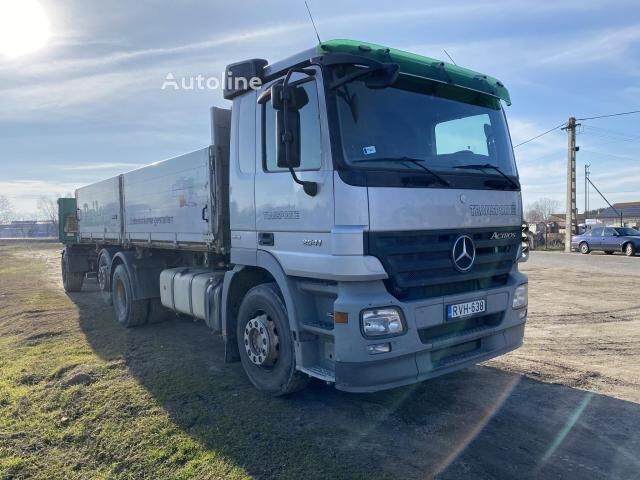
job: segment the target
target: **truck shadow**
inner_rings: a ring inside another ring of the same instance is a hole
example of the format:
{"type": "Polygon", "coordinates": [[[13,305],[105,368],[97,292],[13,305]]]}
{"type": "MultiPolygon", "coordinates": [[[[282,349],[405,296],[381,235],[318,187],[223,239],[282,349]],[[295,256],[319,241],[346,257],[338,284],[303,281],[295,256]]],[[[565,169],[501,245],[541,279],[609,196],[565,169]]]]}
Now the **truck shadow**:
{"type": "Polygon", "coordinates": [[[267,397],[254,390],[245,377],[240,364],[224,365],[222,341],[202,324],[179,318],[166,323],[132,330],[123,329],[112,319],[111,308],[103,304],[96,289],[89,285],[88,291],[70,296],[79,308],[80,325],[93,350],[106,361],[120,360],[168,413],[176,426],[209,448],[231,459],[256,478],[431,478],[581,478],[640,478],[640,405],[559,385],[548,384],[485,366],[478,366],[417,385],[374,394],[360,395],[342,393],[317,382],[306,391],[286,399],[267,397]]]}

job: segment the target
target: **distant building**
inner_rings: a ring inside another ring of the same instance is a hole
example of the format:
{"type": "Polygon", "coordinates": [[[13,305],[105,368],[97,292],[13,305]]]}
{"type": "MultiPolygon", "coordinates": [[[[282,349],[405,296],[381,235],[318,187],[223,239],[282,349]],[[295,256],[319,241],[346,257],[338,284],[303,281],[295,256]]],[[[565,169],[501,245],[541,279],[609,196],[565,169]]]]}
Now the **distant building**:
{"type": "MultiPolygon", "coordinates": [[[[554,222],[558,224],[559,228],[564,229],[566,221],[566,213],[556,213],[550,215],[548,219],[549,224],[554,222]]],[[[583,213],[579,213],[576,220],[578,225],[585,223],[586,219],[586,215],[583,213]]]]}
{"type": "Polygon", "coordinates": [[[41,221],[29,220],[27,221],[13,221],[8,224],[0,224],[0,238],[21,238],[54,237],[58,236],[57,227],[50,221],[41,221]]]}
{"type": "Polygon", "coordinates": [[[634,202],[622,202],[613,204],[614,209],[609,207],[600,212],[597,218],[602,221],[605,225],[620,226],[620,218],[622,215],[622,221],[624,226],[636,227],[640,226],[640,201],[634,202]]]}

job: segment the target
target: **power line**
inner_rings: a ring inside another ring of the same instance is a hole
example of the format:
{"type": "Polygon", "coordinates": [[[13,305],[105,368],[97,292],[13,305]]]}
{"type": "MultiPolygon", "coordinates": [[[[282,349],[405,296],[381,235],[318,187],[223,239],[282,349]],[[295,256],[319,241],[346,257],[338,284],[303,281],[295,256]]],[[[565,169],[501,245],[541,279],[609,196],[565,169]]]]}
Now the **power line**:
{"type": "Polygon", "coordinates": [[[539,138],[552,132],[553,131],[558,129],[566,124],[566,122],[564,122],[544,132],[529,139],[514,146],[513,148],[516,148],[539,138]]]}
{"type": "Polygon", "coordinates": [[[592,130],[613,135],[621,136],[626,137],[637,137],[639,132],[630,133],[617,130],[613,130],[602,128],[603,127],[588,124],[584,126],[583,125],[583,129],[592,130]]]}
{"type": "MultiPolygon", "coordinates": [[[[634,114],[640,113],[640,110],[636,110],[632,111],[622,112],[611,114],[601,115],[588,117],[576,118],[576,121],[581,121],[612,117],[634,114]]],[[[543,136],[566,125],[566,121],[544,132],[514,146],[513,148],[519,147],[543,136]]]]}
{"type": "Polygon", "coordinates": [[[578,118],[575,120],[581,121],[597,119],[604,118],[634,114],[640,113],[640,110],[636,110],[634,111],[622,112],[618,113],[610,114],[595,116],[590,117],[578,118]]]}

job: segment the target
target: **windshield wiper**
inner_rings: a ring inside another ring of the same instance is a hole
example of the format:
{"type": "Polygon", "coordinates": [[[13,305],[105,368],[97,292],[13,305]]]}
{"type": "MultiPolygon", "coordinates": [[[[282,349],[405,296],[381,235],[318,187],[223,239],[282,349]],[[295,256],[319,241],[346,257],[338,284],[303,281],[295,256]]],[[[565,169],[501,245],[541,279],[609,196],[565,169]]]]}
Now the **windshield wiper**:
{"type": "Polygon", "coordinates": [[[412,164],[417,166],[431,175],[438,181],[442,184],[446,186],[450,186],[450,182],[449,182],[441,176],[430,169],[423,164],[424,160],[420,159],[413,158],[405,156],[400,157],[378,158],[367,159],[365,158],[360,159],[352,160],[353,163],[368,162],[381,162],[385,161],[392,162],[408,162],[412,164]]]}
{"type": "Polygon", "coordinates": [[[492,169],[497,172],[502,176],[516,189],[520,188],[520,185],[503,172],[500,168],[494,165],[490,164],[471,164],[469,165],[456,166],[453,168],[460,169],[473,169],[477,170],[488,169],[492,169]]]}

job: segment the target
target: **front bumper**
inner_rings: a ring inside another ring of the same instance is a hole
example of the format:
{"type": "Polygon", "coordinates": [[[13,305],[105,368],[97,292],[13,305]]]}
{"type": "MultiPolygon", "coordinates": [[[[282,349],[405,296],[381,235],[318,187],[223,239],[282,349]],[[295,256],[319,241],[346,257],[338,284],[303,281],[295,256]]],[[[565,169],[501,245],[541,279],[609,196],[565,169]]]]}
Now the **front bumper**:
{"type": "Polygon", "coordinates": [[[526,316],[522,318],[519,310],[511,309],[513,292],[517,286],[527,282],[526,276],[514,270],[510,275],[507,285],[494,289],[408,302],[400,302],[388,293],[382,282],[346,282],[340,284],[338,297],[335,303],[335,311],[348,312],[349,323],[335,325],[334,335],[335,373],[336,388],[352,392],[370,392],[392,388],[421,381],[464,368],[511,351],[522,345],[526,316]],[[408,330],[401,336],[376,340],[363,338],[359,326],[360,312],[365,308],[394,305],[402,310],[408,330]],[[453,322],[445,319],[445,305],[473,300],[486,297],[488,309],[482,315],[453,322]],[[367,345],[385,343],[391,344],[391,352],[372,355],[367,352],[367,345]]]}

